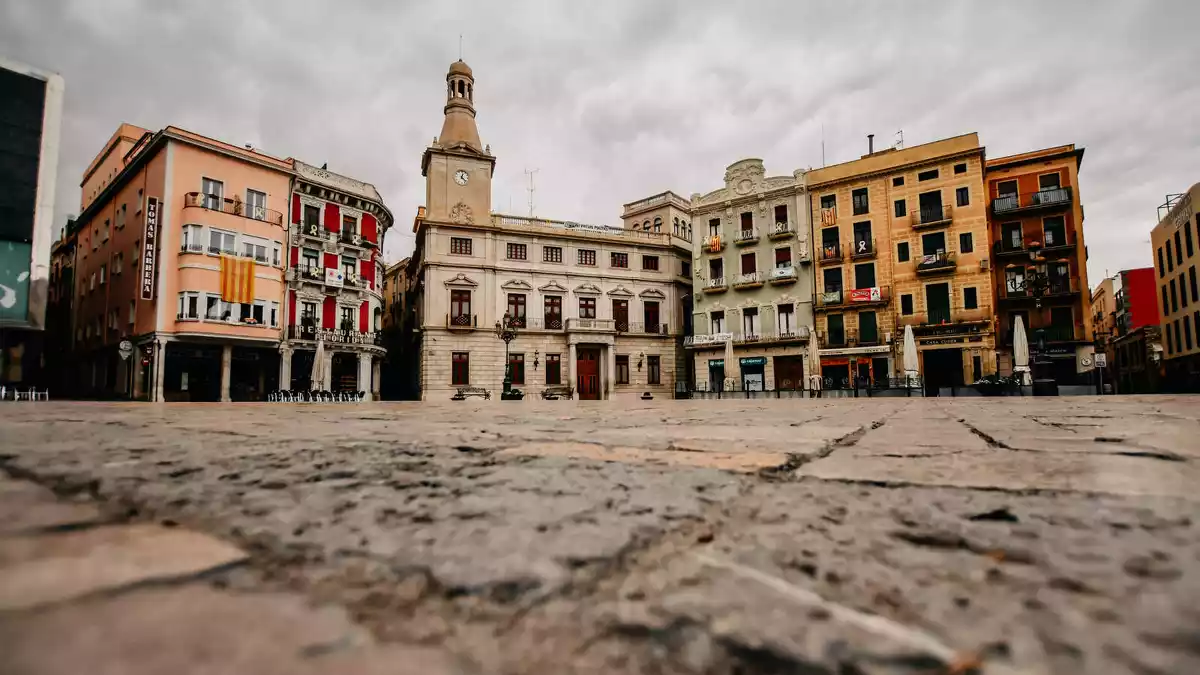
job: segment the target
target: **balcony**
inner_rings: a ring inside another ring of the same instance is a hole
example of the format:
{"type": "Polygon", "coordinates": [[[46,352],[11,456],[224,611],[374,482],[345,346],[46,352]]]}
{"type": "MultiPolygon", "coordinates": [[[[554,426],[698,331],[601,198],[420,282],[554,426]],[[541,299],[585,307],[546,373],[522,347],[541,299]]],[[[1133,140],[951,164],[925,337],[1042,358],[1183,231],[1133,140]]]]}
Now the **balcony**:
{"type": "Polygon", "coordinates": [[[331,344],[382,346],[382,335],[377,332],[364,332],[351,329],[328,329],[319,327],[313,324],[288,325],[287,336],[289,340],[320,341],[331,344]]]}
{"type": "Polygon", "coordinates": [[[817,308],[840,307],[844,304],[844,297],[841,289],[827,290],[817,295],[817,308]]]}
{"type": "Polygon", "coordinates": [[[890,301],[890,286],[879,286],[867,288],[846,290],[838,289],[817,293],[817,309],[844,308],[880,306],[886,306],[890,301]]]}
{"type": "Polygon", "coordinates": [[[843,348],[854,345],[856,341],[854,340],[852,331],[842,330],[840,331],[818,331],[817,336],[818,347],[822,349],[837,348],[843,348]]]}
{"type": "Polygon", "coordinates": [[[474,330],[478,327],[477,320],[477,315],[469,314],[446,314],[446,327],[450,330],[460,330],[467,331],[474,330]]]}
{"type": "Polygon", "coordinates": [[[716,235],[711,235],[705,238],[703,244],[703,252],[710,253],[718,253],[724,250],[725,246],[724,238],[720,234],[716,235]]]}
{"type": "Polygon", "coordinates": [[[838,264],[842,262],[844,257],[839,243],[832,243],[830,244],[823,244],[818,252],[818,260],[820,265],[834,264],[838,264]]]}
{"type": "MultiPolygon", "coordinates": [[[[1054,304],[1060,304],[1064,301],[1074,301],[1078,295],[1077,282],[1068,279],[1066,282],[1055,282],[1050,284],[1041,298],[1042,301],[1054,304]]],[[[1038,298],[1028,290],[1019,290],[1011,288],[1007,281],[1002,289],[1001,301],[1015,304],[1034,301],[1038,298]]]]}
{"type": "Polygon", "coordinates": [[[560,331],[564,328],[564,323],[561,317],[551,315],[543,318],[532,318],[526,319],[526,329],[531,330],[539,330],[560,331]]]}
{"type": "Polygon", "coordinates": [[[991,324],[992,318],[991,307],[984,305],[980,305],[972,308],[962,306],[952,307],[936,307],[923,312],[919,312],[909,315],[901,315],[897,317],[897,326],[901,329],[906,326],[912,326],[914,330],[925,334],[940,332],[976,332],[980,329],[991,324]]]}
{"type": "Polygon", "coordinates": [[[734,244],[739,246],[753,244],[757,243],[760,239],[760,238],[757,228],[752,228],[748,229],[741,229],[734,234],[734,244]]]}
{"type": "Polygon", "coordinates": [[[794,266],[790,265],[779,266],[771,270],[769,274],[769,283],[776,285],[782,285],[794,283],[798,280],[797,272],[794,266]]]}
{"type": "Polygon", "coordinates": [[[850,256],[852,260],[861,260],[874,258],[876,254],[875,238],[856,238],[853,244],[853,248],[850,256]]]}
{"type": "Polygon", "coordinates": [[[664,323],[642,322],[633,322],[628,325],[628,333],[643,335],[655,335],[662,336],[669,335],[668,326],[664,323]]]}
{"type": "Polygon", "coordinates": [[[732,341],[735,345],[752,344],[766,345],[805,342],[810,339],[810,331],[808,326],[796,326],[779,331],[769,332],[741,333],[721,333],[709,335],[702,335],[688,336],[684,338],[684,348],[705,348],[723,346],[726,340],[732,341]]]}
{"type": "Polygon", "coordinates": [[[927,206],[921,207],[910,214],[911,226],[915,230],[939,227],[945,226],[950,224],[952,220],[952,209],[949,204],[934,206],[927,206]]]}
{"type": "MultiPolygon", "coordinates": [[[[1091,340],[1077,336],[1077,329],[1073,326],[1047,326],[1041,327],[1026,328],[1027,343],[1032,347],[1036,347],[1039,331],[1042,333],[1041,337],[1047,343],[1087,342],[1091,340]]],[[[1005,332],[1001,345],[1011,347],[1014,340],[1014,332],[1011,328],[1005,332]]]]}
{"type": "Polygon", "coordinates": [[[1024,241],[1016,242],[1010,240],[996,241],[993,246],[993,256],[998,258],[1011,257],[1021,257],[1028,256],[1030,249],[1026,248],[1024,241]]]}
{"type": "Polygon", "coordinates": [[[918,275],[930,275],[946,273],[952,273],[957,269],[956,258],[956,254],[952,252],[945,252],[935,254],[922,256],[917,266],[916,271],[918,275]]]}
{"type": "Polygon", "coordinates": [[[773,225],[768,235],[769,240],[780,240],[795,236],[796,232],[795,226],[791,223],[779,222],[773,225]]]}
{"type": "Polygon", "coordinates": [[[609,333],[615,332],[615,321],[610,319],[580,318],[569,318],[567,321],[567,331],[609,333]]]}
{"type": "MultiPolygon", "coordinates": [[[[203,244],[195,242],[189,242],[181,244],[180,253],[193,253],[202,254],[206,252],[206,248],[203,244]]],[[[219,247],[217,250],[220,251],[219,247]]]]}
{"type": "Polygon", "coordinates": [[[992,210],[995,215],[1006,214],[1030,213],[1038,211],[1046,211],[1064,208],[1072,204],[1073,198],[1072,187],[1060,187],[1042,190],[1030,194],[1022,195],[1009,194],[998,197],[992,201],[992,210]]]}
{"type": "Polygon", "coordinates": [[[283,216],[281,212],[258,206],[250,206],[238,199],[222,198],[216,195],[205,194],[198,192],[189,192],[184,195],[184,208],[193,207],[222,212],[249,219],[263,221],[274,225],[281,226],[283,222],[283,216]]]}
{"type": "Polygon", "coordinates": [[[337,241],[343,245],[364,248],[366,247],[367,243],[363,237],[359,233],[347,230],[343,230],[338,233],[337,241]]]}
{"type": "Polygon", "coordinates": [[[721,293],[728,290],[727,278],[723,277],[716,277],[705,280],[703,289],[705,293],[721,293]]]}
{"type": "Polygon", "coordinates": [[[755,271],[755,272],[739,274],[735,279],[733,285],[735,289],[748,289],[760,287],[764,284],[765,276],[762,272],[755,271]]]}

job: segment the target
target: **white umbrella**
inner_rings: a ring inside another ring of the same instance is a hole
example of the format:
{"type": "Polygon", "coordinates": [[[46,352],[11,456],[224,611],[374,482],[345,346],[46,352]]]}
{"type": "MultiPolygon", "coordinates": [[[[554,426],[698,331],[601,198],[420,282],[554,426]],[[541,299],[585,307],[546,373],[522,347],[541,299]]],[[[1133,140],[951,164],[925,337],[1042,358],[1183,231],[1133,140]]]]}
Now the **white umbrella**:
{"type": "Polygon", "coordinates": [[[733,387],[725,387],[726,390],[736,388],[737,384],[740,379],[740,368],[739,363],[735,360],[732,335],[726,341],[724,361],[724,366],[725,384],[729,384],[732,379],[733,387]]]}
{"type": "Polygon", "coordinates": [[[916,379],[918,372],[919,362],[916,344],[914,334],[911,325],[906,325],[905,328],[903,346],[903,366],[906,377],[906,386],[912,383],[916,379]]]}
{"type": "Polygon", "coordinates": [[[325,356],[324,342],[319,340],[316,349],[313,361],[312,371],[310,377],[310,390],[321,391],[325,389],[325,385],[323,381],[324,371],[324,367],[323,363],[325,356]]]}
{"type": "Polygon", "coordinates": [[[1029,363],[1029,347],[1023,322],[1021,316],[1016,316],[1014,324],[1014,339],[1013,343],[1014,363],[1014,373],[1020,373],[1021,384],[1026,384],[1026,378],[1025,374],[1030,372],[1029,363]]]}

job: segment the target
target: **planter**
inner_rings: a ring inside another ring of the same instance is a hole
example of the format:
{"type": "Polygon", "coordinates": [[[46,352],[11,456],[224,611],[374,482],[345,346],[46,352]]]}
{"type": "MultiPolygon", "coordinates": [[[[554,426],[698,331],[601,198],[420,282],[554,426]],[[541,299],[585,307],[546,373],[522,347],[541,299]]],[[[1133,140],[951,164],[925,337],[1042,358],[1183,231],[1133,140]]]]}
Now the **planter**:
{"type": "Polygon", "coordinates": [[[518,389],[511,389],[507,392],[503,392],[501,395],[501,400],[522,400],[524,396],[522,391],[518,389]]]}

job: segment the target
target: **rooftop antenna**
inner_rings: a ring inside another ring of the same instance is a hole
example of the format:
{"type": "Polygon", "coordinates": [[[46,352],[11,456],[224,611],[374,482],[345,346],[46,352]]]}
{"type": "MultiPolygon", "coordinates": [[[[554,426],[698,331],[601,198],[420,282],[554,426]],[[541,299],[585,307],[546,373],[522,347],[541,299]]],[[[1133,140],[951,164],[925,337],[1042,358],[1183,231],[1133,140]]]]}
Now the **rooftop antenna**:
{"type": "Polygon", "coordinates": [[[904,149],[903,129],[899,129],[896,134],[898,138],[897,142],[893,147],[897,149],[904,149]]]}
{"type": "Polygon", "coordinates": [[[529,209],[529,218],[532,219],[534,212],[534,195],[535,191],[534,176],[540,169],[535,169],[531,170],[527,169],[524,171],[529,178],[529,187],[526,189],[529,193],[528,205],[529,209]]]}
{"type": "Polygon", "coordinates": [[[460,34],[459,37],[459,61],[462,61],[462,34],[460,34]]]}
{"type": "Polygon", "coordinates": [[[821,149],[822,163],[822,167],[826,166],[825,153],[825,132],[824,125],[822,122],[821,129],[821,149]]]}

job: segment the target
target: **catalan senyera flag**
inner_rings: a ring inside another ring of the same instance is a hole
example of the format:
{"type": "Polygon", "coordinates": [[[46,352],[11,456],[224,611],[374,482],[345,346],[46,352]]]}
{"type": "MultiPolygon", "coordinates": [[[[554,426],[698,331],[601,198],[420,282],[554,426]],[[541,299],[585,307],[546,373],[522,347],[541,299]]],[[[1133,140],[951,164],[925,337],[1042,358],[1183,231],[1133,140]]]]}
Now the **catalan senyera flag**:
{"type": "Polygon", "coordinates": [[[242,258],[226,255],[222,255],[220,266],[220,293],[223,301],[231,303],[242,303],[249,304],[254,302],[255,262],[253,258],[242,258]]]}

